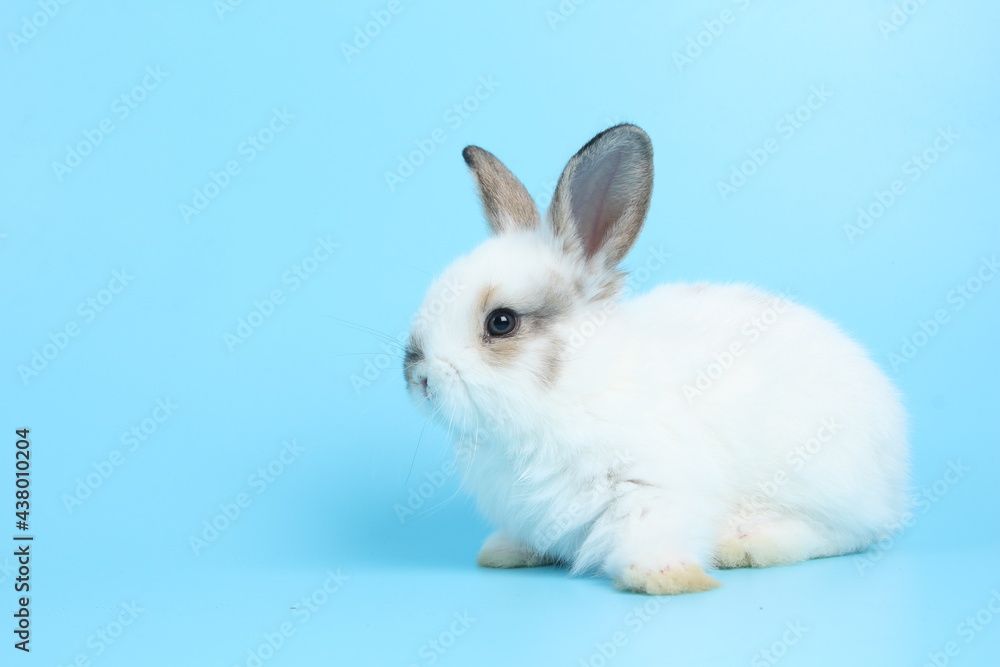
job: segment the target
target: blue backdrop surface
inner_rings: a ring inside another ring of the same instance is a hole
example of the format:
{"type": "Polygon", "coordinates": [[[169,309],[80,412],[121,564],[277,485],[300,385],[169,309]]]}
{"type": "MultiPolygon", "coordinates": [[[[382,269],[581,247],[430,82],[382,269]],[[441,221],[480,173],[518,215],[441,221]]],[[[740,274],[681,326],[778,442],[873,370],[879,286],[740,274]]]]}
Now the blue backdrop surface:
{"type": "Polygon", "coordinates": [[[7,665],[775,665],[994,665],[1000,655],[1000,459],[998,452],[998,210],[1000,6],[992,2],[707,0],[703,1],[319,2],[76,3],[65,0],[12,0],[2,9],[0,269],[2,327],[0,516],[0,663],[7,665]],[[914,515],[898,536],[863,554],[774,569],[722,571],[723,589],[665,600],[621,594],[600,578],[570,578],[559,568],[507,572],[478,570],[474,555],[489,529],[459,489],[445,432],[419,415],[404,392],[397,344],[433,275],[487,236],[460,150],[471,142],[497,153],[545,206],[565,161],[593,134],[621,120],[642,125],[655,142],[656,181],[648,225],[626,262],[640,292],[663,281],[746,281],[789,294],[832,318],[866,346],[903,391],[912,420],[914,515]],[[14,648],[21,598],[15,536],[30,536],[30,654],[14,648]],[[24,531],[16,527],[16,429],[30,428],[30,506],[24,531]]]}

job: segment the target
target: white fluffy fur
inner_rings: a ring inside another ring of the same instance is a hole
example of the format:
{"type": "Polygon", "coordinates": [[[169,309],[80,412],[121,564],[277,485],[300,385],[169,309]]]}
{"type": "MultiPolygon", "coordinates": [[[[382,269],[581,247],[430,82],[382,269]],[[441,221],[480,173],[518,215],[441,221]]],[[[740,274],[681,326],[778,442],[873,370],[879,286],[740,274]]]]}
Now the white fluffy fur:
{"type": "Polygon", "coordinates": [[[495,236],[447,270],[430,288],[410,338],[422,354],[406,371],[412,395],[452,431],[461,447],[470,448],[464,481],[487,517],[500,528],[480,553],[480,564],[498,567],[530,566],[560,560],[577,572],[599,570],[614,578],[620,587],[647,593],[676,593],[705,590],[718,584],[702,570],[714,567],[769,566],[858,551],[885,535],[906,508],[907,451],[904,414],[895,389],[856,343],[812,310],[746,285],[665,285],[627,302],[617,299],[618,272],[576,255],[546,226],[495,236]],[[536,338],[524,337],[515,357],[501,364],[483,354],[483,294],[489,290],[496,302],[526,311],[545,293],[569,295],[555,325],[536,338]],[[557,349],[557,372],[548,378],[538,366],[557,349]],[[726,360],[736,342],[742,351],[726,360]]]}

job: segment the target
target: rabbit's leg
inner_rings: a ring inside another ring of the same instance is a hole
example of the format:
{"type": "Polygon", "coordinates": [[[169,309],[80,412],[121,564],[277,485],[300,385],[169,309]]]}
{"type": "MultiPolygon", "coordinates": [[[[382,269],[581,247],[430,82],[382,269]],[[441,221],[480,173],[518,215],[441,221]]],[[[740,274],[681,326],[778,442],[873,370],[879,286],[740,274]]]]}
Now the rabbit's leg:
{"type": "Polygon", "coordinates": [[[538,553],[516,542],[503,531],[496,531],[485,542],[477,557],[478,565],[491,568],[509,568],[534,567],[552,564],[553,560],[543,554],[538,553]]]}
{"type": "Polygon", "coordinates": [[[786,565],[818,557],[837,555],[846,551],[837,547],[835,536],[812,523],[800,518],[788,516],[760,515],[731,519],[715,550],[715,564],[720,568],[763,567],[786,565]]]}
{"type": "Polygon", "coordinates": [[[690,593],[710,590],[722,585],[703,571],[703,564],[710,560],[712,541],[711,524],[700,511],[694,511],[692,503],[681,503],[656,487],[644,486],[619,497],[611,510],[597,521],[589,539],[607,546],[607,556],[604,562],[604,571],[614,579],[615,586],[626,591],[657,595],[690,593]]]}

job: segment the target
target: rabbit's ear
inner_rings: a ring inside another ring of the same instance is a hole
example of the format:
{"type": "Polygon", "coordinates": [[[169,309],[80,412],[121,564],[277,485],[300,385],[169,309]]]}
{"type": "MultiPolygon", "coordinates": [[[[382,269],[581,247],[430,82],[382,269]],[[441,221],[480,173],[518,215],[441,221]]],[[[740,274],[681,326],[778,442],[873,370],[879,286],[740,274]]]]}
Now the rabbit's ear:
{"type": "Polygon", "coordinates": [[[492,232],[497,235],[510,231],[537,228],[540,224],[540,217],[537,207],[524,186],[493,154],[476,146],[468,146],[461,152],[475,179],[486,219],[492,232]]]}
{"type": "Polygon", "coordinates": [[[592,139],[570,159],[561,176],[548,211],[549,221],[557,235],[581,247],[588,260],[598,254],[608,266],[616,266],[632,247],[641,229],[649,207],[653,178],[652,147],[648,135],[636,125],[620,124],[603,131],[592,139]]]}

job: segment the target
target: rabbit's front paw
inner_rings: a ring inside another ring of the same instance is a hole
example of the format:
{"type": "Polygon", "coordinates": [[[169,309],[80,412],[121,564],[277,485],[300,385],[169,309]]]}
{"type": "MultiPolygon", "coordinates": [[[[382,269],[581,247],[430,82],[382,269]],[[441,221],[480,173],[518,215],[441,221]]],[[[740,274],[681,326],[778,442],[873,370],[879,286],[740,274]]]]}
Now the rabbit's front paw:
{"type": "Polygon", "coordinates": [[[693,563],[676,563],[656,569],[645,568],[634,565],[629,566],[614,581],[616,587],[624,591],[654,595],[674,595],[707,591],[723,585],[710,576],[699,566],[693,563]]]}

